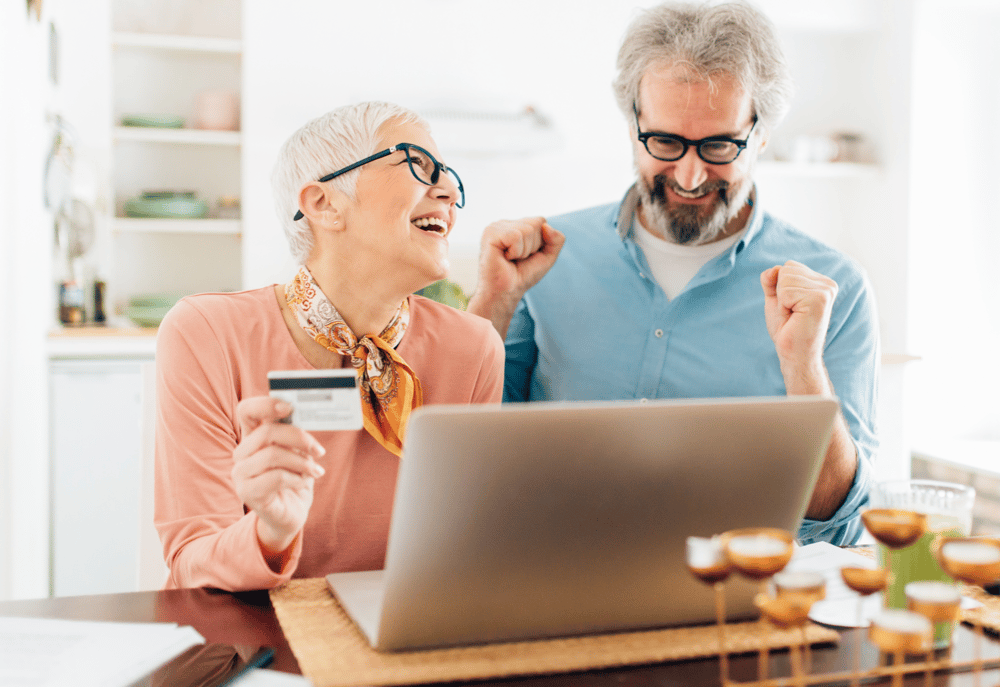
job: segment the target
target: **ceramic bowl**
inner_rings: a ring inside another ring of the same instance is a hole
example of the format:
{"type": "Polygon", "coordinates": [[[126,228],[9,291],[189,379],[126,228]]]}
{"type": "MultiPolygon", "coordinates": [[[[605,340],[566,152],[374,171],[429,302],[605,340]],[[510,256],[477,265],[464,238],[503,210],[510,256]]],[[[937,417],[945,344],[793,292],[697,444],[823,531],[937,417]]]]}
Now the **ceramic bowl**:
{"type": "Polygon", "coordinates": [[[124,203],[124,213],[126,217],[139,218],[155,218],[188,219],[205,217],[208,212],[208,205],[205,201],[198,199],[193,191],[145,191],[138,197],[130,199],[124,203]]]}
{"type": "Polygon", "coordinates": [[[178,294],[150,294],[132,297],[124,309],[124,315],[137,325],[141,327],[157,327],[170,309],[183,296],[178,294]]]}
{"type": "Polygon", "coordinates": [[[122,116],[121,122],[123,126],[167,128],[182,128],[185,122],[184,118],[176,115],[144,113],[138,114],[127,114],[122,116]]]}

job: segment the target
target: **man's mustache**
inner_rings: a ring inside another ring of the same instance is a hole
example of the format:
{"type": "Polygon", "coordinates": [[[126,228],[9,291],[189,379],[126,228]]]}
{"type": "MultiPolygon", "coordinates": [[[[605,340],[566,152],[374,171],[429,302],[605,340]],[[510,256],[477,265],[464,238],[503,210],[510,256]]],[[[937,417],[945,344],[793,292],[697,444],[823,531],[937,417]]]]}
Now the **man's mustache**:
{"type": "Polygon", "coordinates": [[[724,203],[728,202],[728,196],[727,194],[729,183],[723,180],[712,180],[704,183],[692,190],[685,189],[678,184],[674,178],[663,175],[656,175],[653,180],[652,197],[662,202],[666,202],[666,190],[668,186],[674,193],[702,196],[708,193],[719,191],[721,198],[724,203]]]}

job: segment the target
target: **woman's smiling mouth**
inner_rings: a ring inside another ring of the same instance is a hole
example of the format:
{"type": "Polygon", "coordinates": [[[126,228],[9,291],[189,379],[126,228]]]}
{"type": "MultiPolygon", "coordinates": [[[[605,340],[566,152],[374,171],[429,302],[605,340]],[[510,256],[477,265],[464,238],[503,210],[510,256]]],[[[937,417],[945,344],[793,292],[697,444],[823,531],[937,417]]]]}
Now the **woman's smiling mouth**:
{"type": "Polygon", "coordinates": [[[448,223],[444,220],[434,217],[425,217],[412,220],[412,223],[422,230],[437,233],[445,237],[449,233],[448,223]]]}

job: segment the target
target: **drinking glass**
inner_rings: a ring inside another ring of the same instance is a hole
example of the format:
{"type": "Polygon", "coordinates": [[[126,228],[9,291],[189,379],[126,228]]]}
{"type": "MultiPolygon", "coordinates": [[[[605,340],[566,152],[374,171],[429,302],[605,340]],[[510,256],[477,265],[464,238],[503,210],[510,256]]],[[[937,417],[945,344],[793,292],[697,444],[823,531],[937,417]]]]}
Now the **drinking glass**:
{"type": "MultiPolygon", "coordinates": [[[[923,580],[935,580],[951,584],[959,584],[942,570],[931,550],[932,543],[939,537],[970,535],[975,489],[969,486],[932,480],[894,480],[875,484],[870,493],[872,508],[886,508],[924,513],[927,517],[927,530],[917,541],[908,547],[892,550],[879,543],[876,548],[879,565],[890,568],[893,577],[882,593],[885,608],[907,609],[905,588],[908,583],[923,580]]],[[[935,622],[934,647],[941,648],[949,646],[955,621],[935,622]]]]}

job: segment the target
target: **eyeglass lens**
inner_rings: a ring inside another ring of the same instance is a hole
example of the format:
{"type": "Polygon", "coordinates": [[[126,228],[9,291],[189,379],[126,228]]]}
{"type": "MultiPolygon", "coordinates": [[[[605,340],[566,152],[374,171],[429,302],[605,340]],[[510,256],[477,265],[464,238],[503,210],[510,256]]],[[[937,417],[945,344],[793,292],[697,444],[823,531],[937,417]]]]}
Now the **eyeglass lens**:
{"type": "Polygon", "coordinates": [[[411,170],[418,180],[426,184],[431,185],[436,183],[439,172],[438,166],[428,155],[413,147],[408,147],[405,151],[411,170]]]}
{"type": "MultiPolygon", "coordinates": [[[[438,162],[429,154],[413,146],[405,149],[411,171],[418,180],[428,185],[434,185],[438,183],[441,169],[445,169],[449,177],[456,187],[462,190],[462,184],[457,174],[450,168],[445,166],[438,162]]],[[[458,207],[462,207],[464,203],[464,190],[462,196],[458,207]]]]}
{"type": "MultiPolygon", "coordinates": [[[[668,161],[674,161],[681,158],[686,152],[687,144],[671,137],[661,136],[651,136],[646,141],[646,147],[652,156],[668,161]]],[[[740,147],[735,143],[728,141],[703,141],[698,146],[698,154],[705,161],[726,163],[731,162],[739,155],[740,147]]]]}

